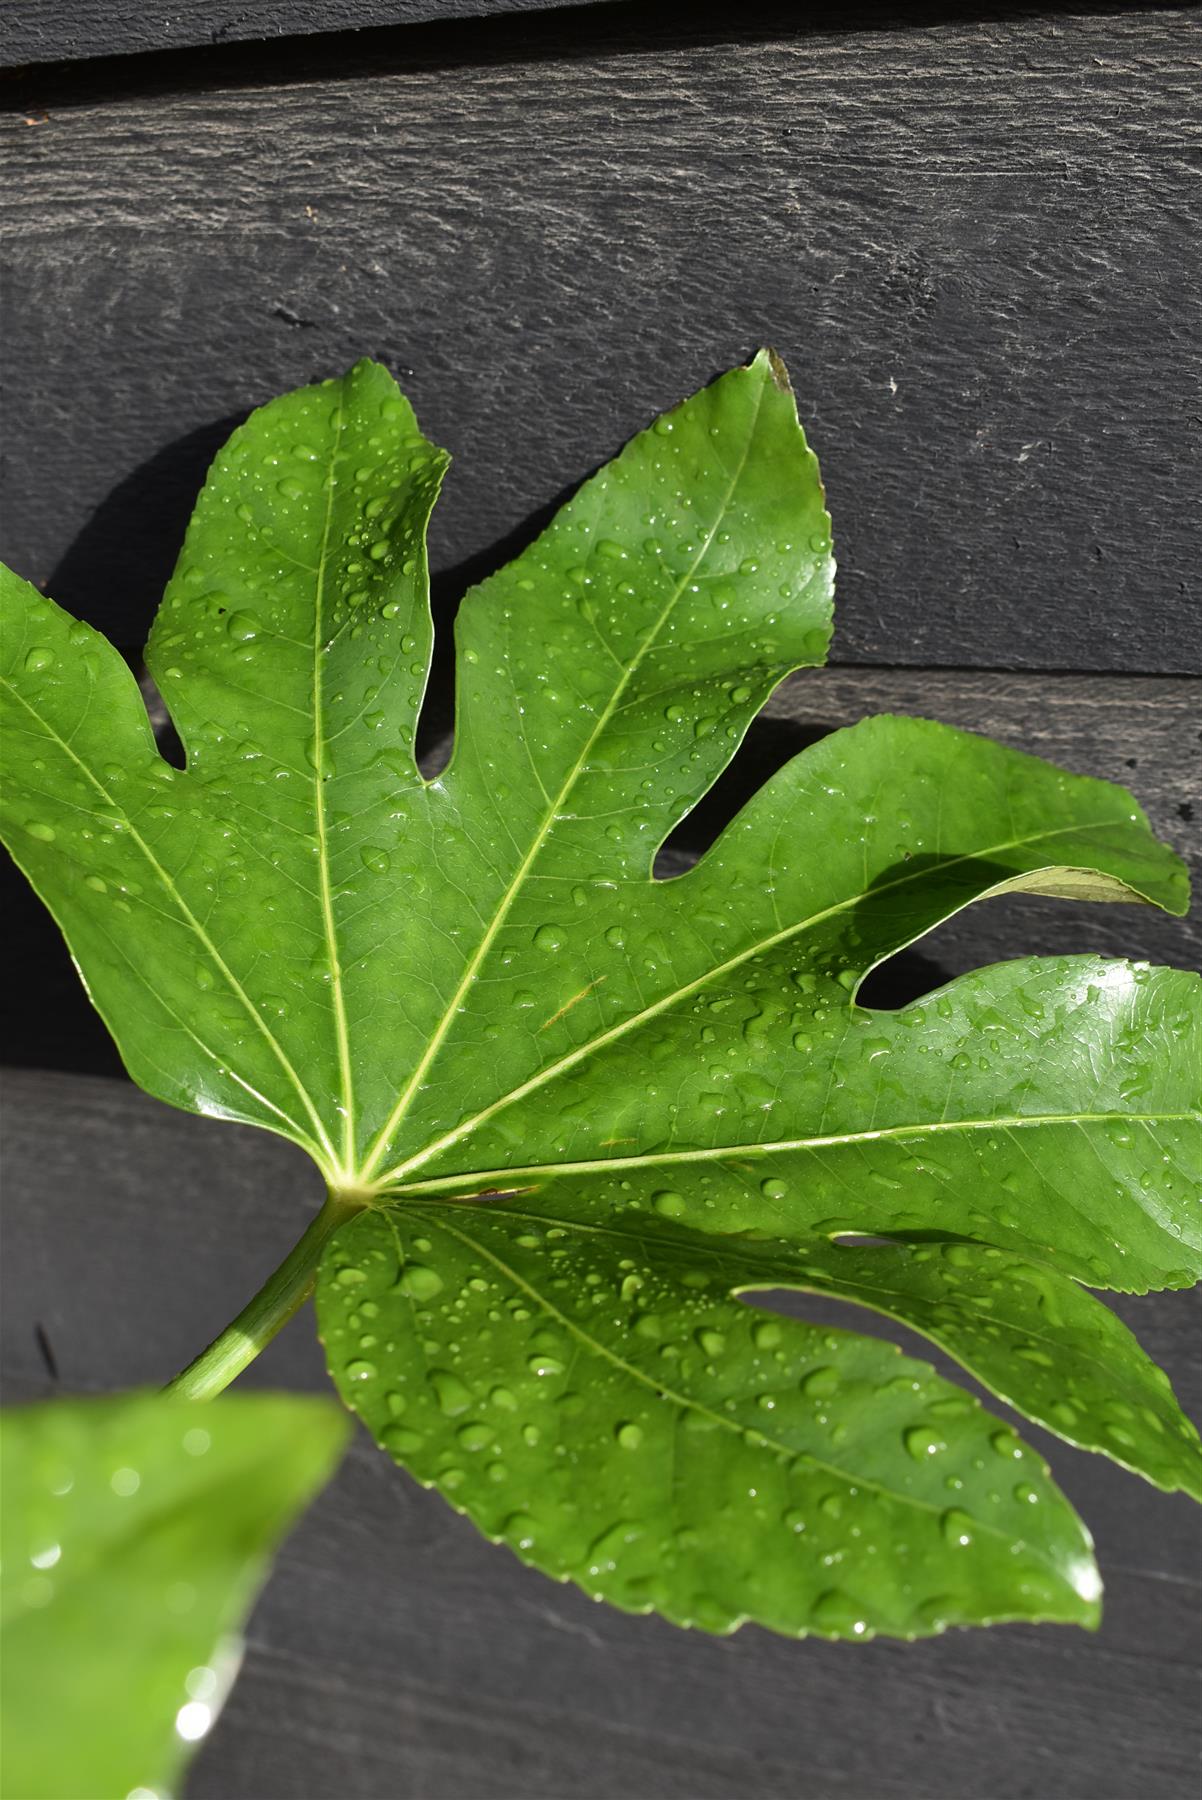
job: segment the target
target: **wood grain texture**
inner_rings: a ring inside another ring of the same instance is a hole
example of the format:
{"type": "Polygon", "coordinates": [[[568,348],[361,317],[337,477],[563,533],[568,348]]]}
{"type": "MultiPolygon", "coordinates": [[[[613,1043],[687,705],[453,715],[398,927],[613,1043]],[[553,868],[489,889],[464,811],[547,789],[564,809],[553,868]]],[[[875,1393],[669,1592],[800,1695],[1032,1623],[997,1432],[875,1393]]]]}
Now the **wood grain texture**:
{"type": "Polygon", "coordinates": [[[128,645],[140,642],[211,450],[246,405],[372,352],[396,370],[430,432],[459,458],[433,533],[434,566],[453,590],[531,533],[553,502],[654,412],[769,340],[790,362],[806,424],[823,459],[842,565],[839,657],[855,663],[1170,672],[1195,668],[1198,553],[1194,492],[1202,342],[1196,274],[1199,33],[1189,15],[1173,9],[971,19],[952,6],[934,26],[851,9],[857,29],[777,7],[716,29],[598,5],[582,34],[562,19],[393,32],[38,72],[8,85],[5,204],[8,458],[2,494],[6,557],[128,645]]]}
{"type": "MultiPolygon", "coordinates": [[[[804,672],[779,689],[712,793],[673,834],[659,866],[665,874],[687,866],[763,780],[807,744],[870,713],[893,711],[929,717],[992,736],[1079,772],[1115,780],[1133,789],[1156,831],[1191,861],[1196,889],[1202,876],[1202,761],[1198,754],[1202,683],[1178,678],[1026,676],[956,671],[887,671],[843,668],[804,672]]],[[[1080,904],[1014,896],[977,904],[886,965],[865,992],[870,1004],[896,1006],[974,967],[1020,955],[1092,952],[1187,967],[1202,967],[1202,904],[1184,921],[1141,906],[1080,904]]],[[[118,1075],[116,1049],[87,1001],[58,929],[6,857],[0,865],[0,899],[6,923],[5,970],[9,1003],[0,1032],[0,1063],[118,1075]]],[[[450,753],[450,670],[444,665],[423,718],[424,765],[429,774],[450,753]]],[[[157,711],[161,740],[166,715],[157,711]]]]}
{"type": "MultiPolygon", "coordinates": [[[[338,1478],[287,1544],[252,1621],[244,1673],[187,1786],[187,1800],[373,1800],[404,1794],[427,1800],[616,1800],[746,1800],[1014,1800],[1194,1800],[1200,1732],[1196,1706],[1199,1513],[1183,1496],[1163,1496],[1108,1464],[1033,1434],[1094,1530],[1108,1590],[1105,1620],[1097,1637],[1055,1628],[962,1633],[913,1646],[796,1644],[750,1628],[721,1641],[608,1611],[522,1567],[388,1463],[360,1432],[338,1478]]],[[[290,1244],[318,1199],[315,1175],[298,1151],[263,1134],[175,1114],[130,1088],[102,1080],[27,1073],[7,1077],[7,1202],[1,1353],[8,1399],[160,1381],[218,1327],[290,1244]],[[51,1378],[35,1333],[38,1325],[59,1369],[51,1378]]],[[[1188,1410],[1202,1412],[1197,1293],[1121,1302],[1123,1315],[1170,1373],[1188,1410]]],[[[324,1379],[308,1313],[297,1319],[249,1373],[253,1384],[320,1389],[324,1379]]],[[[819,1316],[875,1330],[867,1316],[826,1307],[819,1316]]]]}
{"type": "Polygon", "coordinates": [[[453,19],[460,20],[529,13],[553,6],[595,4],[598,0],[173,0],[170,9],[146,5],[144,0],[8,0],[0,17],[0,67],[157,51],[180,46],[196,46],[453,19]]]}

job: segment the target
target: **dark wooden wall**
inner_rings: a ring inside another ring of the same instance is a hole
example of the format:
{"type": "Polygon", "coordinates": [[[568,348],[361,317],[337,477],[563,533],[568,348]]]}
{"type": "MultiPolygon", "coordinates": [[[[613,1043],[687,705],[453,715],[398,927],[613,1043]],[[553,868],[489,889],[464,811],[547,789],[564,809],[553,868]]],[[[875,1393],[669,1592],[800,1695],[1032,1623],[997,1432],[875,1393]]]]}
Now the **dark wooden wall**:
{"type": "MultiPolygon", "coordinates": [[[[559,498],[656,411],[768,340],[787,358],[828,485],[841,566],[835,666],[786,687],[676,851],[692,854],[752,783],[821,732],[882,707],[948,719],[1132,786],[1164,835],[1195,859],[1199,848],[1197,480],[1202,359],[1199,254],[1202,35],[1195,12],[1167,6],[596,4],[549,9],[539,0],[11,0],[0,12],[0,228],[4,231],[0,555],[137,656],[209,455],[249,405],[371,353],[390,365],[457,463],[432,536],[437,609],[445,624],[465,586],[537,530],[559,498]]],[[[906,1651],[782,1645],[754,1633],[718,1646],[608,1614],[511,1566],[363,1447],[292,1549],[256,1620],[249,1671],[189,1790],[225,1800],[548,1795],[990,1800],[1193,1796],[1197,1592],[1194,1515],[1078,1457],[1065,1479],[1098,1523],[1116,1597],[1099,1641],[1011,1631],[906,1651]],[[382,1614],[374,1543],[391,1527],[382,1614]]],[[[48,1385],[32,1328],[49,1320],[68,1387],[157,1378],[244,1296],[226,1210],[270,1262],[290,1235],[302,1173],[279,1147],[174,1116],[118,1084],[119,1068],[51,928],[15,884],[5,921],[14,988],[2,1059],[61,1073],[15,1077],[10,1185],[25,1201],[5,1326],[5,1369],[22,1393],[48,1385]],[[172,1289],[183,1246],[193,1278],[189,1314],[172,1289]]],[[[883,1005],[998,957],[1084,948],[1195,964],[1202,932],[1146,911],[1024,902],[976,908],[877,978],[883,1005]]],[[[1196,1310],[1168,1296],[1130,1314],[1197,1403],[1196,1310]]],[[[301,1332],[273,1352],[279,1379],[319,1379],[301,1332]]],[[[445,679],[426,720],[432,753],[450,729],[445,679]]]]}
{"type": "Polygon", "coordinates": [[[1187,624],[1200,593],[1194,516],[1202,357],[1197,274],[1198,31],[1191,15],[1163,9],[981,19],[962,8],[931,24],[859,14],[854,4],[798,29],[793,6],[723,24],[637,4],[19,71],[6,84],[8,433],[3,542],[17,566],[132,645],[140,640],[208,454],[248,404],[371,352],[390,364],[458,463],[433,531],[434,565],[456,588],[657,410],[769,341],[787,358],[827,480],[842,565],[837,659],[858,664],[1181,674],[1195,665],[1187,624]]]}

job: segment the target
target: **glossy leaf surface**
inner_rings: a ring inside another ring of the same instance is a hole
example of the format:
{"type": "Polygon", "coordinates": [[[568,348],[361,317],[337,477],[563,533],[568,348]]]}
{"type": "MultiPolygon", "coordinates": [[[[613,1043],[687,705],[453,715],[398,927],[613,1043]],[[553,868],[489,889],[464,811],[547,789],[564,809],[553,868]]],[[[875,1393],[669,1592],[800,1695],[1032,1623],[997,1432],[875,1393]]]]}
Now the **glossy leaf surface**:
{"type": "Polygon", "coordinates": [[[658,1220],[635,1226],[549,1224],[501,1204],[459,1208],[414,1205],[394,1214],[369,1213],[345,1231],[331,1252],[320,1314],[334,1376],[385,1447],[529,1560],[629,1609],[661,1611],[676,1622],[724,1632],[749,1617],[779,1630],[856,1637],[926,1635],[949,1624],[1043,1617],[1093,1624],[1100,1585],[1088,1535],[1036,1456],[957,1389],[882,1341],[752,1312],[730,1296],[755,1273],[794,1267],[768,1246],[753,1251],[658,1220]]]}
{"type": "Polygon", "coordinates": [[[1185,874],[1126,792],[924,720],[869,719],[804,751],[767,783],[687,875],[653,880],[654,852],[723,770],[765,696],[787,671],[826,655],[833,567],[822,490],[780,364],[766,353],[669,413],[591,480],[528,551],[466,598],[457,623],[456,751],[434,782],[419,778],[412,743],[431,650],[423,529],[444,466],[384,371],[369,365],[257,412],[216,461],[153,635],[148,658],[188,750],[182,773],[157,759],[132,679],[108,646],[12,577],[4,590],[11,747],[5,834],[57,917],[134,1076],[165,1100],[281,1130],[309,1149],[334,1189],[372,1207],[333,1241],[318,1294],[335,1382],[396,1456],[536,1562],[613,1598],[721,1629],[748,1615],[788,1631],[860,1636],[1004,1617],[1093,1619],[1098,1598],[1087,1538],[1028,1450],[990,1484],[975,1466],[1000,1426],[877,1343],[840,1333],[826,1361],[809,1326],[775,1321],[782,1361],[755,1362],[740,1288],[806,1286],[873,1306],[926,1332],[1024,1413],[1169,1485],[1197,1491],[1196,1438],[1133,1340],[1078,1284],[1141,1291],[1197,1278],[1198,984],[1186,975],[1089,957],[986,969],[897,1014],[865,1011],[855,997],[870,969],[976,899],[1017,891],[1185,908],[1185,874]],[[675,1521],[666,1447],[697,1434],[687,1522],[675,1521]],[[962,1419],[928,1463],[905,1447],[930,1416],[962,1419]],[[803,1383],[830,1363],[834,1398],[819,1421],[803,1383]],[[700,1330],[741,1345],[729,1372],[701,1347],[700,1330]],[[971,1544],[939,1522],[972,1506],[971,1544]],[[840,1233],[889,1238],[887,1247],[835,1247],[840,1233]],[[512,1419],[492,1419],[493,1389],[513,1397],[512,1419]],[[635,1295],[655,1289],[655,1341],[635,1295]],[[752,1420],[779,1411],[778,1439],[752,1420]]]}
{"type": "Polygon", "coordinates": [[[0,1419],[3,1569],[0,1586],[3,1722],[3,1794],[15,1800],[121,1800],[132,1793],[169,1793],[190,1750],[209,1728],[239,1663],[238,1629],[263,1579],[271,1552],[287,1527],[332,1472],[348,1433],[346,1417],[330,1402],[279,1395],[230,1396],[204,1408],[137,1393],[106,1399],[66,1400],[7,1410],[0,1419]]]}

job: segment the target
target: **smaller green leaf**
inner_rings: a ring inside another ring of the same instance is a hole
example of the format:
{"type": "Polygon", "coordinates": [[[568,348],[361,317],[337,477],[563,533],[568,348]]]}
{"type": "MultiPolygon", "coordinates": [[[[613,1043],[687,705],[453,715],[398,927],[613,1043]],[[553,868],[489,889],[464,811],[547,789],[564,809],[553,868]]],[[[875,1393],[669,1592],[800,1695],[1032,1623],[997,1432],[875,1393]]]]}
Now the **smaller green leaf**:
{"type": "Polygon", "coordinates": [[[1100,1584],[1088,1532],[1052,1481],[1041,1457],[963,1392],[882,1341],[756,1312],[734,1298],[774,1247],[730,1243],[664,1221],[592,1226],[532,1218],[501,1203],[430,1204],[364,1212],[330,1242],[317,1283],[318,1316],[331,1374],[343,1397],[395,1459],[527,1561],[621,1607],[724,1633],[748,1619],[791,1635],[921,1637],[958,1625],[1018,1619],[1097,1624],[1100,1584]]]}
{"type": "Polygon", "coordinates": [[[0,1421],[2,1708],[5,1800],[124,1800],[131,1792],[171,1790],[193,1742],[204,1736],[236,1671],[240,1648],[235,1634],[264,1576],[271,1551],[298,1512],[331,1474],[346,1439],[347,1419],[326,1400],[277,1395],[237,1395],[201,1408],[150,1394],[58,1402],[7,1410],[0,1421]]]}
{"type": "Polygon", "coordinates": [[[1168,1378],[1111,1310],[1067,1276],[1044,1264],[986,1245],[959,1241],[872,1246],[816,1246],[804,1256],[804,1280],[787,1282],[863,1304],[916,1329],[943,1348],[1003,1400],[1030,1419],[1077,1447],[1100,1452],[1167,1491],[1180,1489],[1202,1501],[1202,1442],[1175,1400],[1168,1378]]]}

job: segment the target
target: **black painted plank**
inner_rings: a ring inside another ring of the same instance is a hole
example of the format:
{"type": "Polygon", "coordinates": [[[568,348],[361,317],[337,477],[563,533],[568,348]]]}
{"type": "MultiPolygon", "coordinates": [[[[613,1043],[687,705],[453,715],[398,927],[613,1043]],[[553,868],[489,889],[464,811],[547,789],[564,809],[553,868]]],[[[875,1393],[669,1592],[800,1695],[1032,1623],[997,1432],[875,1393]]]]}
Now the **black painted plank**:
{"type": "Polygon", "coordinates": [[[0,67],[158,51],[163,49],[447,20],[462,20],[529,13],[554,7],[595,4],[598,0],[164,0],[148,5],[142,0],[7,0],[0,18],[0,67]]]}
{"type": "Polygon", "coordinates": [[[399,373],[429,430],[459,456],[433,535],[434,563],[451,590],[492,561],[648,415],[768,340],[791,362],[806,423],[823,458],[842,559],[840,659],[881,664],[1186,671],[1196,667],[1198,301],[1196,275],[1199,35],[1174,9],[1068,16],[885,24],[759,28],[739,43],[596,6],[584,37],[549,15],[513,40],[507,21],[455,34],[423,29],[214,55],[42,72],[12,85],[7,127],[7,411],[10,454],[2,494],[7,557],[127,643],[139,642],[211,449],[248,403],[374,352],[399,373]]]}
{"type": "MultiPolygon", "coordinates": [[[[893,711],[929,717],[983,733],[1077,771],[1115,780],[1133,789],[1156,830],[1192,862],[1196,885],[1202,877],[1202,765],[1198,753],[1202,683],[1182,679],[1072,676],[1003,676],[982,672],[828,669],[796,675],[778,691],[713,793],[674,834],[664,867],[678,868],[696,855],[756,787],[803,746],[870,713],[893,711]]],[[[1189,967],[1202,966],[1202,905],[1182,922],[1146,907],[1078,904],[1014,895],[971,907],[879,973],[865,996],[875,1005],[897,1005],[971,968],[1021,955],[1092,952],[1189,967]]],[[[87,1001],[58,930],[6,856],[0,866],[8,1006],[0,1033],[0,1063],[118,1074],[121,1068],[110,1039],[87,1001]]],[[[429,746],[428,771],[449,753],[449,669],[436,686],[422,734],[429,746]]]]}
{"type": "MultiPolygon", "coordinates": [[[[253,1619],[244,1673],[186,1788],[191,1800],[372,1800],[400,1794],[428,1800],[610,1800],[627,1793],[645,1800],[981,1800],[1130,1800],[1192,1800],[1196,1793],[1199,1512],[1181,1496],[1162,1496],[1106,1463],[1034,1434],[1095,1531],[1108,1592],[1100,1634],[1018,1628],[958,1634],[917,1646],[796,1644],[750,1628],[723,1641],[616,1614],[525,1569],[385,1461],[359,1433],[341,1474],[289,1542],[253,1619]]],[[[160,1381],[220,1325],[281,1255],[317,1201],[317,1183],[300,1153],[265,1134],[175,1114],[116,1082],[28,1073],[7,1077],[7,1165],[2,1355],[7,1398],[160,1381]],[[39,1322],[59,1361],[60,1381],[50,1381],[35,1342],[39,1322]]],[[[1197,1295],[1167,1294],[1119,1304],[1196,1418],[1202,1414],[1197,1295]]],[[[324,1380],[308,1314],[297,1319],[248,1374],[252,1383],[319,1388],[324,1380]]],[[[870,1315],[829,1309],[821,1315],[876,1330],[870,1315]]]]}

